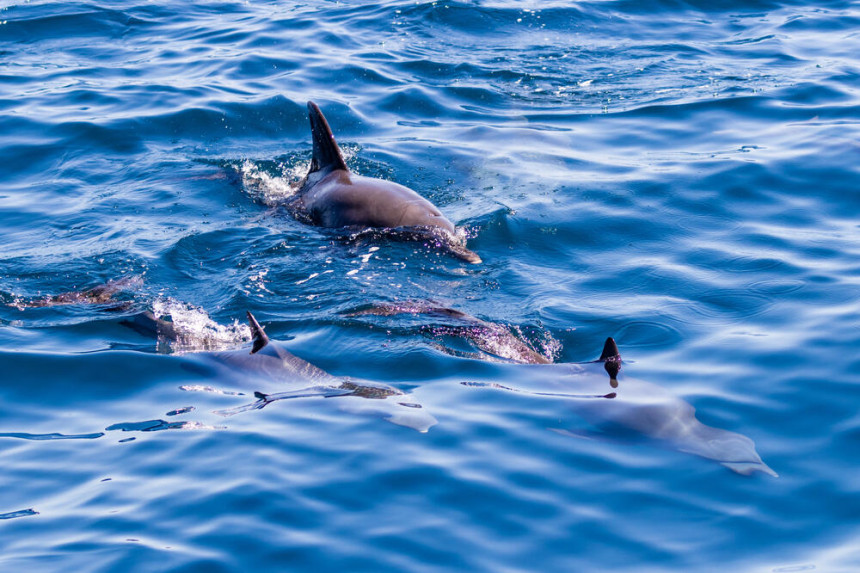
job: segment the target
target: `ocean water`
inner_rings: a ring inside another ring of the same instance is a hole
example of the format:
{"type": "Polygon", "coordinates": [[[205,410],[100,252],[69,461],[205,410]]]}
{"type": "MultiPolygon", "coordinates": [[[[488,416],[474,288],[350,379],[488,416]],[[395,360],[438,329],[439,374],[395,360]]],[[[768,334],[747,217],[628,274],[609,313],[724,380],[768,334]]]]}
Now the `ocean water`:
{"type": "Polygon", "coordinates": [[[656,571],[860,571],[860,293],[860,4],[854,1],[800,2],[599,1],[183,2],[0,2],[0,520],[0,571],[656,571]],[[321,105],[354,172],[408,184],[460,225],[483,264],[469,265],[424,243],[306,226],[282,207],[290,182],[302,177],[312,155],[306,101],[321,105]],[[746,477],[664,440],[601,422],[603,403],[541,389],[536,368],[498,359],[516,341],[558,364],[594,361],[610,335],[622,354],[621,389],[650,387],[693,407],[703,424],[747,436],[777,477],[758,472],[746,477]],[[215,352],[249,348],[248,310],[287,350],[336,376],[390,385],[437,420],[426,433],[387,421],[362,398],[307,396],[224,416],[254,401],[260,375],[207,367],[215,352]],[[143,308],[170,315],[181,336],[157,339],[121,324],[143,308]],[[112,282],[120,302],[43,304],[50,297],[112,282]],[[457,313],[366,313],[380,304],[448,307],[483,321],[470,331],[457,313]],[[503,348],[481,346],[495,332],[503,348]]]}

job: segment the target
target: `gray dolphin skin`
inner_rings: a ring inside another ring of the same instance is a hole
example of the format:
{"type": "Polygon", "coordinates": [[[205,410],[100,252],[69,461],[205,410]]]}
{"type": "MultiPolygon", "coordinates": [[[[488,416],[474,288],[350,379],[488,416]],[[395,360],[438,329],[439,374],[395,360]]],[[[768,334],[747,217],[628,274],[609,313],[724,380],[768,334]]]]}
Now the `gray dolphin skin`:
{"type": "MultiPolygon", "coordinates": [[[[463,382],[468,386],[515,392],[566,400],[577,415],[609,436],[621,429],[659,441],[679,451],[716,461],[736,473],[748,475],[758,472],[779,477],[757,454],[753,440],[742,434],[706,425],[696,418],[694,407],[662,387],[645,381],[626,377],[619,350],[613,338],[607,338],[599,359],[588,363],[554,363],[501,325],[481,320],[462,312],[431,303],[411,302],[369,306],[346,314],[350,316],[390,316],[404,313],[436,316],[460,322],[459,326],[442,329],[445,335],[466,339],[479,350],[475,353],[465,353],[437,345],[442,351],[472,359],[502,361],[517,365],[516,383],[509,386],[485,383],[463,382]]],[[[226,416],[261,408],[279,400],[315,397],[358,397],[366,400],[342,401],[357,413],[377,415],[395,424],[425,432],[438,421],[407,394],[389,385],[333,375],[294,355],[268,337],[259,323],[249,311],[247,317],[253,337],[251,349],[194,352],[184,355],[208,371],[213,370],[219,379],[237,381],[266,388],[270,392],[254,391],[255,402],[215,413],[226,416]]],[[[114,302],[113,294],[136,282],[117,282],[77,293],[72,292],[43,299],[23,307],[71,304],[104,304],[114,302]]],[[[170,321],[147,310],[121,322],[143,334],[175,340],[179,337],[176,326],[170,321]]],[[[556,430],[563,434],[582,436],[565,430],[556,430]]],[[[124,305],[109,310],[127,310],[129,305],[124,305]]]]}
{"type": "MultiPolygon", "coordinates": [[[[314,397],[354,397],[366,400],[341,401],[343,409],[360,414],[378,416],[394,424],[411,428],[424,433],[438,421],[407,394],[389,385],[345,377],[336,377],[291,353],[279,344],[270,340],[254,316],[248,311],[248,320],[253,336],[252,349],[191,353],[185,357],[199,363],[206,369],[214,368],[217,379],[240,381],[243,387],[253,385],[258,388],[264,388],[272,393],[255,392],[256,402],[214,413],[224,416],[230,416],[249,410],[260,409],[278,400],[314,397]]],[[[146,311],[122,323],[146,335],[154,334],[168,338],[176,337],[173,323],[146,311]]]]}
{"type": "Polygon", "coordinates": [[[481,263],[480,257],[464,246],[464,241],[456,235],[455,226],[430,202],[411,189],[391,181],[357,175],[348,169],[327,121],[320,109],[314,102],[307,102],[313,141],[313,156],[309,172],[299,184],[297,204],[312,224],[330,228],[352,227],[406,230],[414,238],[428,238],[434,244],[438,243],[452,254],[470,263],[481,263]]]}
{"type": "Polygon", "coordinates": [[[106,282],[84,291],[71,291],[52,296],[48,296],[27,301],[23,300],[17,300],[10,305],[20,309],[29,308],[35,308],[79,304],[90,304],[94,305],[115,304],[112,308],[104,309],[110,311],[119,311],[126,310],[131,305],[126,301],[118,301],[115,296],[124,291],[138,287],[142,284],[142,279],[136,275],[106,282]]]}
{"type": "Polygon", "coordinates": [[[600,360],[584,364],[523,364],[522,383],[514,390],[568,398],[575,413],[596,427],[607,430],[626,429],[666,444],[679,451],[716,461],[735,472],[746,476],[759,471],[778,478],[777,473],[764,463],[756,450],[753,440],[741,434],[703,424],[696,418],[694,407],[662,387],[645,381],[621,376],[620,359],[614,339],[608,338],[600,360]]]}
{"type": "MultiPolygon", "coordinates": [[[[705,425],[696,418],[694,407],[662,387],[642,380],[628,378],[623,375],[621,355],[613,338],[607,338],[599,360],[586,364],[553,363],[500,325],[478,319],[462,312],[426,303],[406,303],[377,305],[352,312],[348,316],[378,315],[387,316],[404,313],[437,316],[455,320],[466,325],[443,329],[445,334],[462,338],[473,344],[480,352],[466,354],[467,358],[515,363],[518,370],[514,387],[482,383],[463,383],[468,386],[517,392],[569,400],[572,411],[590,424],[611,434],[620,429],[646,436],[680,451],[716,461],[735,472],[746,476],[759,471],[778,478],[776,473],[762,461],[751,439],[741,434],[705,425]]],[[[465,354],[437,345],[442,350],[456,356],[465,354]]]]}
{"type": "Polygon", "coordinates": [[[425,301],[407,301],[409,302],[374,304],[342,313],[348,317],[371,316],[392,316],[400,314],[425,315],[434,316],[452,320],[461,323],[454,326],[433,327],[429,329],[432,336],[449,335],[465,339],[472,343],[483,354],[466,353],[439,346],[441,351],[458,356],[486,360],[512,361],[525,364],[548,364],[552,361],[515,336],[505,327],[495,323],[484,321],[460,311],[425,301]]]}

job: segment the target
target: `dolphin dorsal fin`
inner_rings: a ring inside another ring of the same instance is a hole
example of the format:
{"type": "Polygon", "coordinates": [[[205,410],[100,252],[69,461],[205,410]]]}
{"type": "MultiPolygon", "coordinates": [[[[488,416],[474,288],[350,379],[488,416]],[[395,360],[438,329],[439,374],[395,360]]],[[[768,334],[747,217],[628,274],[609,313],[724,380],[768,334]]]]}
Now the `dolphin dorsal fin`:
{"type": "Polygon", "coordinates": [[[618,382],[617,377],[621,368],[621,357],[617,345],[612,337],[608,337],[606,341],[599,361],[604,363],[604,368],[609,375],[611,388],[617,388],[618,382]]]}
{"type": "Polygon", "coordinates": [[[616,344],[612,337],[607,337],[602,353],[598,361],[606,361],[607,359],[616,358],[620,359],[620,353],[616,344]]]}
{"type": "Polygon", "coordinates": [[[247,314],[253,337],[253,346],[250,354],[254,354],[263,348],[269,343],[269,339],[262,327],[251,313],[249,310],[247,314]]]}
{"type": "Polygon", "coordinates": [[[313,141],[313,156],[309,173],[335,169],[348,170],[345,162],[328,123],[318,106],[312,100],[307,103],[313,141]]]}

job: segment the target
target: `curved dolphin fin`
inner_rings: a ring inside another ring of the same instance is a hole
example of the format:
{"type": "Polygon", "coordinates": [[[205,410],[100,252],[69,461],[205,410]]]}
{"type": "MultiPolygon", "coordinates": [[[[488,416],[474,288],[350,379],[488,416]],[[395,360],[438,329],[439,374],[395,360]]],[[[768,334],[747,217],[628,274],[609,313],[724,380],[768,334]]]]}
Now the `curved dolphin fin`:
{"type": "Polygon", "coordinates": [[[612,337],[608,337],[605,342],[605,344],[601,355],[598,361],[605,361],[609,359],[614,358],[620,359],[620,353],[618,349],[617,345],[612,337]]]}
{"type": "Polygon", "coordinates": [[[348,170],[344,160],[327,121],[320,109],[313,101],[307,103],[313,141],[313,156],[309,174],[318,171],[333,170],[337,169],[348,170]]]}
{"type": "Polygon", "coordinates": [[[270,342],[262,327],[249,310],[247,314],[253,337],[253,346],[250,354],[254,354],[263,348],[270,342]]]}
{"type": "Polygon", "coordinates": [[[608,337],[605,342],[603,350],[599,361],[604,363],[604,367],[610,378],[610,385],[614,388],[618,386],[617,376],[621,368],[621,359],[620,352],[617,345],[612,337],[608,337]]]}

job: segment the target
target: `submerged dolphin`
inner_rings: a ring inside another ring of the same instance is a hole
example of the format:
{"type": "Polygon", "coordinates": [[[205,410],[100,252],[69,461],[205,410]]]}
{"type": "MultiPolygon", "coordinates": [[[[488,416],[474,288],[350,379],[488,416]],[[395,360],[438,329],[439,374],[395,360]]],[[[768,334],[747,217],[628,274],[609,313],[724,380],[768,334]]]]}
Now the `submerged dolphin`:
{"type": "Polygon", "coordinates": [[[463,240],[457,237],[454,225],[430,202],[411,189],[393,182],[354,174],[348,168],[327,121],[315,102],[307,102],[313,141],[313,156],[309,172],[299,183],[295,204],[312,224],[330,228],[349,227],[396,229],[408,231],[408,236],[428,239],[443,246],[456,256],[470,263],[481,263],[480,256],[465,247],[463,240]]]}
{"type": "Polygon", "coordinates": [[[776,473],[763,462],[756,450],[753,440],[741,434],[703,424],[696,418],[694,407],[660,386],[642,380],[619,377],[621,358],[614,340],[608,337],[600,359],[594,363],[580,364],[531,364],[522,366],[524,380],[542,390],[555,389],[561,394],[574,392],[572,403],[577,414],[596,426],[608,429],[624,428],[671,445],[674,449],[713,460],[738,473],[748,475],[758,471],[777,477],[776,473]],[[611,392],[606,393],[606,376],[609,372],[611,392]]]}
{"type": "MultiPolygon", "coordinates": [[[[517,381],[514,387],[482,383],[463,383],[467,385],[568,399],[574,412],[595,427],[608,431],[627,430],[667,444],[680,451],[713,460],[738,473],[746,475],[759,471],[777,477],[776,473],[762,461],[751,439],[741,434],[705,425],[696,418],[694,407],[662,387],[645,381],[622,376],[621,357],[616,344],[612,337],[606,340],[602,354],[597,361],[583,364],[553,363],[500,325],[480,320],[461,312],[422,303],[382,305],[350,313],[354,315],[389,315],[402,313],[425,314],[448,317],[467,322],[467,326],[461,326],[445,329],[444,334],[462,337],[476,346],[481,351],[466,356],[484,360],[504,360],[518,364],[517,381]]],[[[464,353],[451,351],[457,356],[464,353]]]]}
{"type": "MultiPolygon", "coordinates": [[[[358,413],[379,415],[392,423],[425,432],[438,421],[407,394],[389,385],[346,377],[337,377],[292,354],[280,345],[271,341],[253,315],[248,311],[247,316],[253,339],[252,350],[194,351],[185,353],[185,357],[205,371],[225,380],[235,380],[265,388],[272,393],[254,392],[257,402],[215,413],[228,416],[252,409],[260,409],[273,402],[285,399],[312,397],[359,397],[367,400],[343,402],[344,408],[358,413]],[[291,389],[281,390],[286,383],[291,389]]],[[[139,276],[115,280],[83,291],[72,291],[29,301],[20,299],[13,305],[21,309],[51,306],[86,304],[116,304],[104,311],[125,312],[137,306],[131,301],[118,301],[115,296],[142,283],[139,276]]],[[[130,315],[119,323],[147,336],[151,336],[174,343],[182,342],[186,345],[196,337],[185,332],[186,328],[150,310],[130,315]]],[[[211,341],[196,340],[206,348],[211,341]]]]}
{"type": "Polygon", "coordinates": [[[460,311],[424,301],[408,301],[410,302],[376,304],[343,313],[347,317],[368,316],[391,316],[401,314],[426,315],[439,317],[456,321],[461,324],[454,326],[423,326],[424,333],[436,339],[447,335],[469,340],[482,354],[455,351],[440,344],[436,344],[442,351],[452,355],[475,359],[510,361],[525,364],[551,364],[552,360],[521,339],[513,335],[509,329],[499,324],[484,321],[460,311]]]}
{"type": "MultiPolygon", "coordinates": [[[[189,359],[198,362],[205,369],[214,369],[220,379],[241,379],[243,385],[253,384],[264,387],[273,393],[254,392],[257,402],[215,413],[228,416],[253,409],[260,409],[277,400],[310,397],[355,397],[368,399],[348,404],[345,400],[342,405],[359,413],[380,415],[389,422],[424,432],[438,422],[406,393],[388,385],[345,377],[337,377],[292,354],[280,345],[271,341],[253,315],[248,311],[248,321],[253,337],[251,352],[246,349],[211,352],[200,352],[187,355],[189,359]],[[293,389],[281,391],[285,384],[293,389]]],[[[176,337],[176,327],[169,321],[148,311],[134,316],[123,324],[145,334],[155,334],[171,339],[176,337]]]]}
{"type": "Polygon", "coordinates": [[[71,291],[29,300],[17,299],[10,305],[22,310],[26,308],[36,308],[80,304],[90,304],[94,305],[113,304],[117,305],[104,310],[111,311],[120,311],[127,310],[130,306],[131,302],[117,300],[116,295],[124,291],[137,287],[143,282],[139,276],[129,276],[104,283],[83,291],[71,291]]]}

